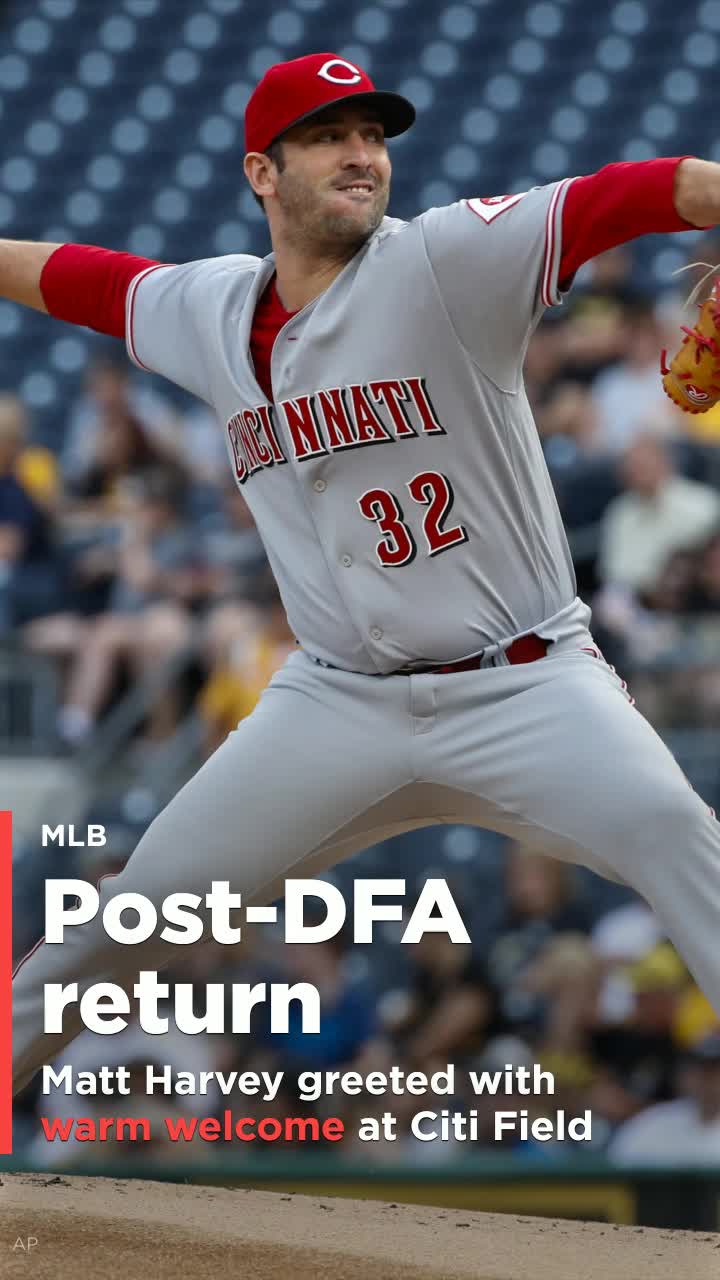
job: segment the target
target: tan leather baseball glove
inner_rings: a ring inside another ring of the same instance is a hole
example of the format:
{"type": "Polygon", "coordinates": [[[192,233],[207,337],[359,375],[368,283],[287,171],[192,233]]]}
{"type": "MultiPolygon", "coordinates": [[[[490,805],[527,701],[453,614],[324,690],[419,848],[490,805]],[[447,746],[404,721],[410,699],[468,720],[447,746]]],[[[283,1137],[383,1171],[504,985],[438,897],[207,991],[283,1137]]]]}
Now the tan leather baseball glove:
{"type": "Polygon", "coordinates": [[[720,275],[715,280],[710,297],[703,304],[699,304],[699,316],[695,327],[680,326],[686,336],[671,361],[667,365],[667,352],[663,350],[661,360],[662,383],[667,395],[686,412],[693,414],[704,413],[720,400],[720,275]]]}

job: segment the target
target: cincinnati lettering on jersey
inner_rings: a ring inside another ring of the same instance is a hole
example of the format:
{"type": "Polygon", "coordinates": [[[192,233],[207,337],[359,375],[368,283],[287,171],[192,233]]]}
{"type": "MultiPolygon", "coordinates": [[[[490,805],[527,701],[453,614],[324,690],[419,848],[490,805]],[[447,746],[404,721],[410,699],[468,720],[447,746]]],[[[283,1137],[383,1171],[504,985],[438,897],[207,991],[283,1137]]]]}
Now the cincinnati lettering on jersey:
{"type": "Polygon", "coordinates": [[[328,454],[378,444],[412,439],[422,435],[445,434],[423,377],[405,377],[319,390],[311,394],[285,400],[273,406],[265,404],[234,413],[226,424],[238,483],[242,484],[257,471],[287,462],[289,457],[298,462],[328,454]]]}

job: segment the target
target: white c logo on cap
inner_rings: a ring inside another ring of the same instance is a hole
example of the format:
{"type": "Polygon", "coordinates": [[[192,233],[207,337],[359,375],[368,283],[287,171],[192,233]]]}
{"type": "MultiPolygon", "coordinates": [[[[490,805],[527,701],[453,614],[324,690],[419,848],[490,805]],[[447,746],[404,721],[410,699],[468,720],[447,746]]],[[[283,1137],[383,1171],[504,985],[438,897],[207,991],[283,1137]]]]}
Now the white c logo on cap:
{"type": "Polygon", "coordinates": [[[343,84],[355,84],[362,80],[362,76],[358,69],[348,62],[338,58],[326,62],[318,72],[317,75],[332,83],[343,84]],[[331,69],[340,67],[351,73],[348,76],[333,74],[331,69]]]}

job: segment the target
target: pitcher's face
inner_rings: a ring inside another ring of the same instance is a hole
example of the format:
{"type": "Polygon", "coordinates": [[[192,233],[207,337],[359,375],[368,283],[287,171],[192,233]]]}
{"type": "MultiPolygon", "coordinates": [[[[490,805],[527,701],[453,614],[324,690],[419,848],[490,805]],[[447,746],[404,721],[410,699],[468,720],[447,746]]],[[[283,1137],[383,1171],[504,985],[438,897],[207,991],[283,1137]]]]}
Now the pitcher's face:
{"type": "Polygon", "coordinates": [[[320,117],[295,126],[282,137],[283,166],[276,174],[276,193],[284,233],[290,238],[333,253],[359,249],[380,225],[388,204],[391,166],[385,142],[383,126],[366,110],[346,106],[328,108],[320,117]]]}

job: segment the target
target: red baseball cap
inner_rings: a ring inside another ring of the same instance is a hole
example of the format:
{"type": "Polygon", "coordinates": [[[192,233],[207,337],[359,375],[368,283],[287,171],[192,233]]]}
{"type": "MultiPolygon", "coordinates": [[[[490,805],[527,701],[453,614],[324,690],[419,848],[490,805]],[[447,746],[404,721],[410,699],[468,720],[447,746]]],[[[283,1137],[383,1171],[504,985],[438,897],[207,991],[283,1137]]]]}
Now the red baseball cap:
{"type": "Polygon", "coordinates": [[[325,52],[305,56],[270,67],[255,89],[247,105],[245,115],[245,134],[246,152],[265,152],[272,142],[292,126],[311,117],[333,103],[355,100],[371,104],[378,113],[388,137],[397,136],[410,128],[415,119],[415,110],[409,100],[395,93],[376,90],[372,80],[361,68],[333,53],[325,52]]]}

